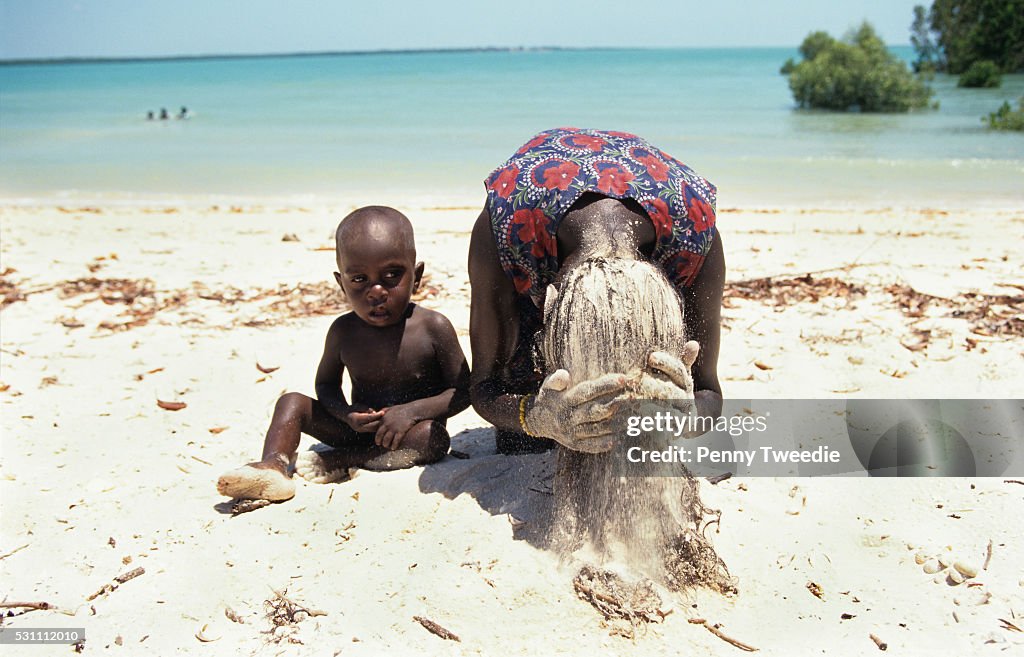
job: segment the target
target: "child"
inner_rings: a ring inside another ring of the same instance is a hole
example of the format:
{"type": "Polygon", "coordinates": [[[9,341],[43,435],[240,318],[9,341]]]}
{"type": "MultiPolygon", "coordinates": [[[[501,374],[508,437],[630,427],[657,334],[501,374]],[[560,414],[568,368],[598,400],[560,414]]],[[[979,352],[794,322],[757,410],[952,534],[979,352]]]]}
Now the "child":
{"type": "Polygon", "coordinates": [[[283,500],[293,497],[295,486],[287,471],[299,445],[300,433],[306,433],[335,449],[324,453],[306,452],[295,470],[307,478],[323,482],[333,473],[360,466],[376,469],[394,469],[438,461],[447,453],[450,442],[444,421],[468,407],[469,368],[451,323],[442,315],[409,302],[421,279],[425,264],[417,263],[412,226],[408,219],[393,208],[374,206],[360,208],[343,219],[336,230],[337,281],[353,310],[332,322],[315,379],[317,400],[292,391],[279,398],[264,444],[262,459],[220,476],[217,486],[219,493],[236,498],[283,500]],[[347,402],[341,390],[342,372],[347,366],[352,384],[352,403],[347,402]]]}

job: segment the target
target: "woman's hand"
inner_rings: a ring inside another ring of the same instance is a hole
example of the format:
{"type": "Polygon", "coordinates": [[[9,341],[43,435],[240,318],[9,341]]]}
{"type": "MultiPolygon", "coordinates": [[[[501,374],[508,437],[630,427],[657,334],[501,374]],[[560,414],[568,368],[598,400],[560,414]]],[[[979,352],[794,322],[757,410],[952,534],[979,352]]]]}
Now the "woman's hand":
{"type": "MultiPolygon", "coordinates": [[[[661,397],[675,401],[677,409],[685,413],[696,413],[702,416],[717,418],[721,412],[721,394],[708,390],[696,391],[691,373],[691,368],[697,357],[699,346],[696,341],[690,341],[684,345],[682,357],[678,358],[666,352],[652,352],[647,362],[652,374],[644,372],[644,385],[650,381],[653,385],[666,387],[661,397]],[[676,395],[670,392],[670,387],[683,394],[676,395]]],[[[701,435],[706,431],[694,430],[683,435],[684,438],[693,438],[701,435]]]]}
{"type": "Polygon", "coordinates": [[[525,414],[525,427],[530,434],[553,439],[569,449],[590,453],[597,453],[610,450],[614,444],[615,425],[612,419],[618,406],[614,398],[625,389],[626,378],[620,374],[609,374],[573,385],[568,371],[559,369],[547,377],[525,414]]]}
{"type": "Polygon", "coordinates": [[[663,374],[674,384],[684,391],[690,399],[694,395],[694,385],[691,368],[697,357],[700,348],[696,341],[689,341],[684,345],[682,357],[678,358],[666,352],[655,351],[651,353],[648,359],[648,365],[654,372],[663,374]]]}

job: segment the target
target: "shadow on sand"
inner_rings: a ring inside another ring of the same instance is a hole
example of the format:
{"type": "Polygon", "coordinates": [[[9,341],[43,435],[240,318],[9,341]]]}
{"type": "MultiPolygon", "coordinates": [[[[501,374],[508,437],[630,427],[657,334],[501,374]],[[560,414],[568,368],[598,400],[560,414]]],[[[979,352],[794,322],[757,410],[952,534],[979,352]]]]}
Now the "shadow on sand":
{"type": "Polygon", "coordinates": [[[548,529],[553,508],[552,481],[555,472],[556,454],[554,450],[540,454],[504,455],[495,452],[494,428],[477,428],[465,430],[452,437],[452,450],[466,454],[470,458],[456,458],[449,454],[444,460],[423,469],[419,482],[420,490],[425,493],[441,493],[450,500],[467,493],[490,515],[507,515],[513,528],[513,539],[524,540],[537,547],[548,548],[548,529]]]}

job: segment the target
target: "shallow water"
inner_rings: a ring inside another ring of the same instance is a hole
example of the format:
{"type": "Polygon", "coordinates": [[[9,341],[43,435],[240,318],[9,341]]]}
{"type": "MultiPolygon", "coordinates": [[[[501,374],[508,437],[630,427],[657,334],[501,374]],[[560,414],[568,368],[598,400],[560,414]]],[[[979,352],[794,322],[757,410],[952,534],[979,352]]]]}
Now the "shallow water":
{"type": "Polygon", "coordinates": [[[0,198],[91,198],[137,200],[248,196],[284,198],[299,202],[346,197],[383,202],[382,191],[450,199],[482,199],[482,179],[533,133],[560,124],[636,131],[719,185],[719,206],[798,204],[820,206],[979,205],[1018,206],[1024,199],[1024,135],[988,132],[979,117],[1024,94],[1024,76],[1006,76],[1001,90],[964,90],[942,75],[934,83],[941,108],[899,115],[842,114],[796,110],[779,65],[795,52],[777,49],[627,50],[403,53],[0,66],[0,198]],[[166,107],[173,116],[183,104],[192,112],[191,120],[147,121],[144,114],[166,107]]]}

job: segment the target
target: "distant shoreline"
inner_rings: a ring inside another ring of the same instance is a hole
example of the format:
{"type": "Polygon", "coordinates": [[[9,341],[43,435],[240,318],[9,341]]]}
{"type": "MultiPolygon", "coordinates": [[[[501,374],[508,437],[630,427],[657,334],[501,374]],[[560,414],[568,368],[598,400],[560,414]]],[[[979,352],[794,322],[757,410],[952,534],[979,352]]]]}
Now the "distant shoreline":
{"type": "MultiPolygon", "coordinates": [[[[329,57],[340,56],[360,56],[390,54],[407,55],[428,54],[487,53],[514,52],[569,52],[687,50],[697,51],[720,50],[764,50],[795,51],[796,46],[717,46],[695,47],[594,47],[524,46],[520,47],[476,47],[454,48],[388,49],[344,51],[317,51],[288,53],[218,54],[151,56],[113,57],[67,57],[0,59],[0,66],[33,65],[122,63],[193,61],[252,59],[329,57]]],[[[905,43],[889,47],[903,48],[905,43]]]]}

